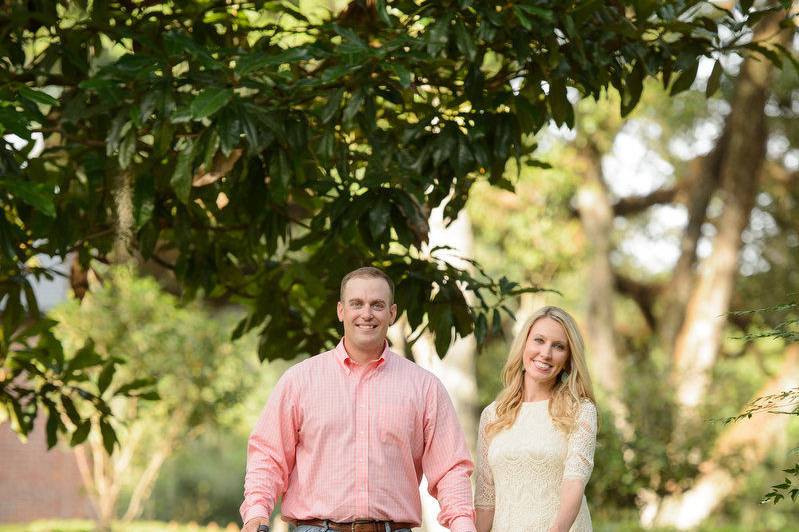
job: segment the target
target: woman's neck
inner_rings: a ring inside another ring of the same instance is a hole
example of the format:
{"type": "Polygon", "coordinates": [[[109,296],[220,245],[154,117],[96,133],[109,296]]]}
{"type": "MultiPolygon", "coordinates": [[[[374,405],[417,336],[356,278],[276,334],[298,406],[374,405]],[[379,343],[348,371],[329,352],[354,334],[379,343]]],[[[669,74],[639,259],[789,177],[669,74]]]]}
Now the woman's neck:
{"type": "Polygon", "coordinates": [[[554,386],[536,382],[526,377],[524,382],[523,399],[524,402],[531,402],[547,400],[552,397],[554,386]]]}

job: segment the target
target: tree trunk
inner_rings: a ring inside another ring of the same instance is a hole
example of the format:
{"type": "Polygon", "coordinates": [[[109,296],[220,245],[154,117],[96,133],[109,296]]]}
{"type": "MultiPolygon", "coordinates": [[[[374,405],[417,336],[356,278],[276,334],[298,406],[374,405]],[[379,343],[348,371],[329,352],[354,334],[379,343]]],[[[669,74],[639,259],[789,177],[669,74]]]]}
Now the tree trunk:
{"type": "MultiPolygon", "coordinates": [[[[679,408],[675,435],[686,434],[699,421],[697,409],[709,386],[710,373],[715,363],[728,310],[733,286],[737,273],[742,231],[746,228],[757,190],[757,181],[765,156],[766,129],[765,104],[769,94],[769,82],[773,69],[772,63],[761,58],[749,58],[745,59],[737,80],[722,140],[726,140],[726,146],[721,150],[724,156],[720,166],[721,171],[718,198],[722,204],[722,211],[716,223],[717,234],[713,240],[713,251],[702,263],[687,306],[683,325],[677,337],[674,352],[674,367],[672,376],[679,408]]],[[[754,38],[762,38],[776,31],[777,18],[767,19],[759,26],[754,38]]]]}
{"type": "Polygon", "coordinates": [[[687,190],[687,201],[688,221],[680,241],[680,255],[672,276],[661,293],[659,309],[658,330],[660,344],[670,351],[673,350],[677,335],[683,323],[685,312],[695,280],[695,269],[697,258],[697,246],[701,236],[701,228],[706,219],[706,211],[712,197],[718,186],[718,178],[721,172],[720,167],[726,145],[726,130],[710,154],[698,161],[692,161],[692,171],[691,183],[687,190]]]}
{"type": "Polygon", "coordinates": [[[628,410],[622,400],[623,378],[623,367],[618,355],[615,337],[615,320],[613,307],[614,295],[614,276],[610,259],[612,246],[611,237],[613,229],[613,210],[607,187],[602,177],[601,153],[590,141],[581,150],[585,155],[581,158],[582,166],[579,170],[586,177],[577,195],[577,208],[590,250],[588,277],[586,325],[587,342],[590,350],[588,358],[591,365],[593,382],[607,395],[605,401],[613,416],[615,426],[624,441],[629,442],[634,438],[634,431],[629,422],[628,410]]]}
{"type": "MultiPolygon", "coordinates": [[[[695,527],[719,507],[725,498],[731,495],[744,484],[746,474],[763,461],[776,442],[785,432],[791,416],[762,412],[729,425],[716,442],[709,460],[700,465],[700,474],[692,488],[685,492],[667,497],[643,509],[641,524],[646,527],[653,526],[675,527],[682,530],[695,527]]],[[[782,366],[775,377],[756,393],[755,398],[774,394],[799,386],[799,344],[793,344],[788,348],[782,366]]]]}
{"type": "MultiPolygon", "coordinates": [[[[411,332],[407,330],[407,324],[403,322],[395,325],[390,332],[392,343],[396,349],[405,351],[405,356],[412,357],[417,364],[435,374],[445,386],[451,398],[473,457],[475,452],[477,428],[477,394],[475,354],[476,344],[473,336],[456,340],[442,360],[436,352],[432,336],[427,331],[415,342],[408,354],[406,339],[411,332]]],[[[431,211],[429,247],[445,244],[453,248],[453,255],[436,254],[452,264],[462,267],[467,267],[459,257],[471,257],[473,245],[471,224],[465,211],[461,212],[457,220],[445,227],[442,217],[443,209],[438,208],[431,211]]],[[[420,489],[423,511],[423,522],[420,530],[424,532],[437,532],[447,530],[436,521],[440,508],[436,500],[427,493],[427,482],[424,478],[420,489]]]]}
{"type": "Polygon", "coordinates": [[[122,171],[117,180],[117,185],[114,194],[114,205],[116,214],[115,235],[112,262],[122,264],[129,262],[132,258],[133,242],[134,213],[133,200],[132,175],[131,171],[122,171]]]}

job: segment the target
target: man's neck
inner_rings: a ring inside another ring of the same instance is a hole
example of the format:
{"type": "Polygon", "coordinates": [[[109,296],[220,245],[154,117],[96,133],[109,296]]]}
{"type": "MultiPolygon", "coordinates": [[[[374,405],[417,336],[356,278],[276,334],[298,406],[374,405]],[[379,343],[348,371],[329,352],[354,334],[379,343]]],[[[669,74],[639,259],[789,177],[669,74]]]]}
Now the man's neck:
{"type": "Polygon", "coordinates": [[[362,350],[350,345],[345,336],[344,341],[344,347],[347,354],[353,362],[359,365],[365,365],[380,358],[385,347],[385,340],[380,346],[373,349],[366,349],[362,350]]]}

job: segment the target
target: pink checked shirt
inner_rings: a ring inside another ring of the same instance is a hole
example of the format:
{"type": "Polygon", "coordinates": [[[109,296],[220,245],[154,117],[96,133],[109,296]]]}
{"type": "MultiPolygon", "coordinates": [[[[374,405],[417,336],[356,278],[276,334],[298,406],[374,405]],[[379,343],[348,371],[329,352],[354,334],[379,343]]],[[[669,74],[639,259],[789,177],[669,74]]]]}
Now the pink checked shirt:
{"type": "Polygon", "coordinates": [[[427,476],[430,493],[440,502],[439,522],[454,531],[475,532],[470,477],[473,467],[463,434],[446,390],[435,376],[385,347],[381,357],[368,365],[358,366],[347,355],[342,340],[335,349],[306,360],[289,369],[279,381],[249,439],[244,498],[240,511],[244,522],[256,517],[269,517],[279,496],[283,495],[282,514],[289,521],[322,518],[344,523],[360,519],[381,520],[421,524],[421,506],[418,487],[423,473],[427,476]]]}

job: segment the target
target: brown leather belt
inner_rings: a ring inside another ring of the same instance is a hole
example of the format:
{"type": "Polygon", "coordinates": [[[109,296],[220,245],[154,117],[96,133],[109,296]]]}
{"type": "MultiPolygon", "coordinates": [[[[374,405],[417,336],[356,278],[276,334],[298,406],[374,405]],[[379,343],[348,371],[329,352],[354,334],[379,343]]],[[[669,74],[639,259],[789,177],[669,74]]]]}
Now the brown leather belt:
{"type": "Polygon", "coordinates": [[[343,523],[317,519],[311,520],[297,520],[293,522],[298,526],[303,525],[326,527],[331,531],[340,532],[386,532],[386,524],[391,532],[402,529],[411,529],[415,525],[408,523],[400,523],[389,521],[356,521],[343,523]]]}

